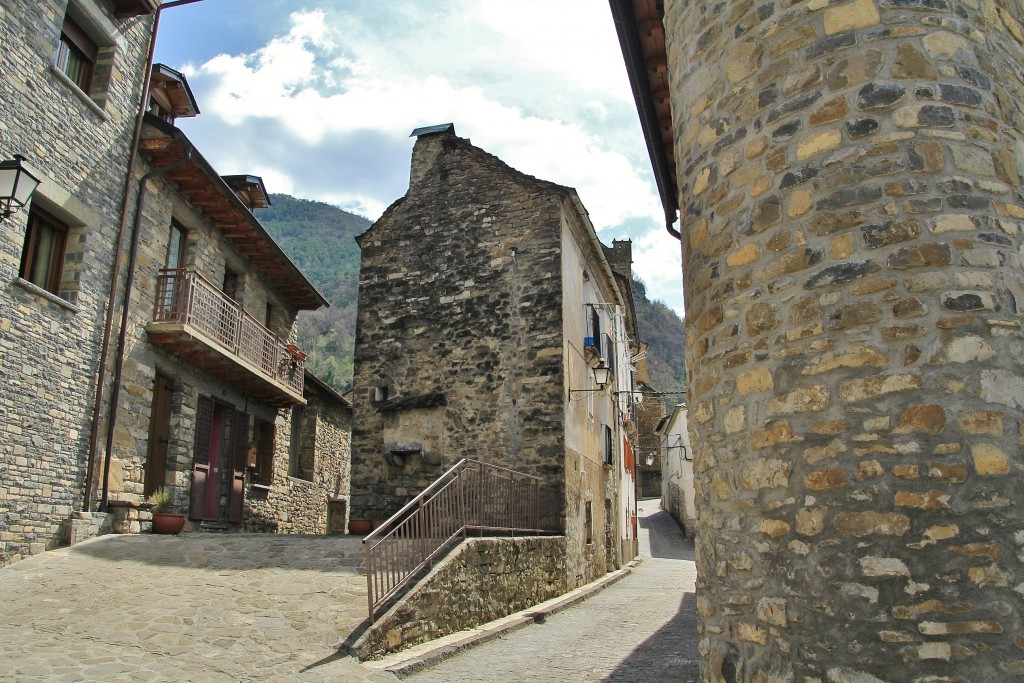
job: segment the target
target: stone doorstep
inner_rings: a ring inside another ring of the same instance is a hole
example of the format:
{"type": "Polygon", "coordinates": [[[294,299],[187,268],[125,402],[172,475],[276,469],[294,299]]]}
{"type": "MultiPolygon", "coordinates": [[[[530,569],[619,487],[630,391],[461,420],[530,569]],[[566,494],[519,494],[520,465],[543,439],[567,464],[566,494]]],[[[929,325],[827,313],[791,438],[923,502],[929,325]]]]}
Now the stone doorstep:
{"type": "Polygon", "coordinates": [[[592,596],[630,574],[643,559],[637,556],[624,567],[572,591],[529,608],[475,628],[462,631],[417,645],[379,660],[366,661],[362,663],[366,668],[391,672],[400,679],[436,665],[466,649],[483,644],[531,624],[543,622],[546,618],[592,596]]]}
{"type": "Polygon", "coordinates": [[[68,545],[74,545],[99,536],[112,533],[114,524],[114,515],[109,513],[74,511],[70,519],[66,521],[64,542],[68,545]]]}

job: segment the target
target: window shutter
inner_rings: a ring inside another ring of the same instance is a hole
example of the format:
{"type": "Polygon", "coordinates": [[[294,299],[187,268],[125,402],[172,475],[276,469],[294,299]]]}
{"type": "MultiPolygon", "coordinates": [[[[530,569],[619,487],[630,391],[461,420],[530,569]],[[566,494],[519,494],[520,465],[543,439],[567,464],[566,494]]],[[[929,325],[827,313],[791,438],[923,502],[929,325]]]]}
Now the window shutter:
{"type": "Polygon", "coordinates": [[[69,16],[65,16],[62,31],[63,34],[69,42],[81,51],[90,62],[95,63],[98,55],[98,46],[78,24],[69,16]]]}
{"type": "Polygon", "coordinates": [[[212,519],[215,511],[207,509],[207,485],[209,477],[209,465],[211,444],[214,403],[210,397],[200,396],[197,403],[195,427],[195,436],[193,454],[193,471],[191,493],[190,517],[194,519],[212,519]]]}
{"type": "Polygon", "coordinates": [[[243,515],[244,481],[244,471],[246,463],[246,455],[248,447],[249,423],[250,416],[246,413],[236,410],[233,415],[231,441],[232,473],[229,500],[228,521],[233,522],[241,522],[243,515]]]}
{"type": "Polygon", "coordinates": [[[195,428],[194,459],[196,463],[208,464],[210,457],[210,445],[212,430],[213,409],[214,405],[211,398],[204,396],[200,396],[197,404],[195,428]]]}

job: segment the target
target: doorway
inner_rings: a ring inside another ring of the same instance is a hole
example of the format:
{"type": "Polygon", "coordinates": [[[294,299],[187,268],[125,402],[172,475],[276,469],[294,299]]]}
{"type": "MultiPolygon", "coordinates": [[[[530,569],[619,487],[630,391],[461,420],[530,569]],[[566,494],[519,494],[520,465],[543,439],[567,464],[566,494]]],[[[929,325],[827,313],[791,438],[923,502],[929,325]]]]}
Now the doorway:
{"type": "Polygon", "coordinates": [[[248,441],[249,415],[211,397],[199,396],[197,407],[190,517],[195,520],[240,522],[242,518],[244,489],[244,474],[248,441]]]}

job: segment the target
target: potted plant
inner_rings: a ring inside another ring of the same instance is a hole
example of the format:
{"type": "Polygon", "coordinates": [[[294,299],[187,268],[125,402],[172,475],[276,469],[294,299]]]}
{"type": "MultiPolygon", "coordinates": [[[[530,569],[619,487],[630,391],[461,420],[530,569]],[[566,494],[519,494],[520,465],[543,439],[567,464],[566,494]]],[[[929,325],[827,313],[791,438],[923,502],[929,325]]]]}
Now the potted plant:
{"type": "Polygon", "coordinates": [[[165,487],[161,487],[147,498],[147,503],[151,503],[152,521],[152,527],[153,533],[162,534],[177,534],[182,531],[185,521],[185,515],[171,512],[172,500],[171,492],[165,487]]]}
{"type": "Polygon", "coordinates": [[[351,518],[348,525],[349,533],[353,535],[364,536],[370,533],[373,529],[373,523],[371,519],[365,518],[351,518]]]}

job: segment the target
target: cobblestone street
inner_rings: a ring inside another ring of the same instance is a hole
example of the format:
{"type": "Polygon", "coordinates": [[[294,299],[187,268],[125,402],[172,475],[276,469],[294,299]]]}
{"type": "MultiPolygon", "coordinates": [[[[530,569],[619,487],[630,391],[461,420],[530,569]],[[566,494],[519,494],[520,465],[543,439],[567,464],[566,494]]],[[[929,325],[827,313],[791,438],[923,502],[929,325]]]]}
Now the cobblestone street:
{"type": "MultiPolygon", "coordinates": [[[[383,683],[397,680],[393,674],[358,664],[354,659],[337,655],[339,644],[365,619],[365,578],[361,573],[362,549],[359,538],[192,534],[180,536],[105,536],[90,542],[37,555],[0,570],[0,680],[18,683],[38,681],[343,681],[347,683],[383,683]]],[[[555,683],[582,681],[658,682],[697,681],[693,548],[655,499],[640,502],[639,519],[642,563],[629,575],[573,607],[459,655],[410,678],[416,682],[496,683],[526,680],[555,683]]]]}
{"type": "Polygon", "coordinates": [[[692,682],[699,681],[695,604],[695,567],[692,542],[685,539],[670,516],[659,509],[660,500],[644,500],[638,506],[641,564],[629,575],[573,607],[548,617],[544,623],[531,625],[457,655],[436,666],[405,678],[416,683],[506,683],[529,681],[540,683],[571,683],[587,681],[611,681],[625,683],[692,682]]]}
{"type": "Polygon", "coordinates": [[[146,535],[106,536],[80,545],[43,553],[0,570],[0,680],[8,682],[53,681],[234,681],[335,681],[377,683],[397,680],[389,673],[371,671],[349,658],[336,656],[338,644],[366,617],[365,577],[361,575],[362,549],[359,538],[192,534],[175,537],[146,535]]]}

